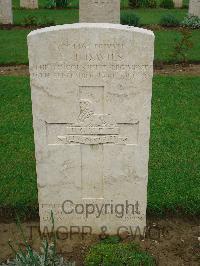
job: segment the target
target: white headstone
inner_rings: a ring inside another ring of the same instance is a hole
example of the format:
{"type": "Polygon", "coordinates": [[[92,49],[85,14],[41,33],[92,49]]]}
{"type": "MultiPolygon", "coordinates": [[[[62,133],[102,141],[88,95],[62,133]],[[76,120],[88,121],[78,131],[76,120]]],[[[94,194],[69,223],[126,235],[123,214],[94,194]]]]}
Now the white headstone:
{"type": "Polygon", "coordinates": [[[142,228],[145,226],[146,218],[148,167],[150,127],[154,43],[154,36],[152,32],[144,29],[113,24],[89,24],[85,23],[59,26],[36,30],[28,34],[29,60],[31,82],[34,134],[36,152],[39,198],[40,220],[42,231],[46,225],[51,229],[51,209],[54,213],[55,227],[65,231],[61,226],[91,226],[93,233],[100,233],[102,226],[106,226],[109,233],[116,234],[120,226],[138,226],[142,228]],[[89,214],[94,210],[94,214],[89,214]],[[100,209],[103,213],[99,214],[100,209]]]}
{"type": "Polygon", "coordinates": [[[37,9],[38,7],[38,0],[20,0],[20,7],[28,9],[37,9]]]}
{"type": "Polygon", "coordinates": [[[120,0],[80,0],[79,3],[79,22],[100,23],[120,23],[120,0]]]}
{"type": "Polygon", "coordinates": [[[200,17],[200,0],[190,0],[189,3],[189,15],[194,16],[200,17]]]}
{"type": "Polygon", "coordinates": [[[182,8],[183,4],[183,0],[173,0],[174,4],[174,7],[177,8],[182,8]]]}
{"type": "Polygon", "coordinates": [[[12,24],[13,22],[12,4],[12,0],[0,0],[0,24],[12,24]]]}

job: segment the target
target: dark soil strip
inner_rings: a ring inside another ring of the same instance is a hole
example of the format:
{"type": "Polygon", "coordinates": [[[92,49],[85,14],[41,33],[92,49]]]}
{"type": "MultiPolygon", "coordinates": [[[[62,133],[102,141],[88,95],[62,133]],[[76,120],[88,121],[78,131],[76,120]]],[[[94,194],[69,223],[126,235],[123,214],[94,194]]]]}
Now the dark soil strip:
{"type": "MultiPolygon", "coordinates": [[[[200,248],[199,231],[199,226],[198,221],[191,219],[185,218],[179,219],[181,218],[167,218],[163,219],[153,218],[149,218],[147,221],[148,228],[146,237],[135,237],[133,227],[127,230],[132,236],[124,235],[120,234],[122,242],[136,242],[140,245],[141,249],[153,255],[156,259],[157,265],[164,266],[172,265],[176,266],[183,265],[190,265],[195,266],[199,265],[200,248]]],[[[100,241],[98,235],[84,235],[70,234],[70,228],[66,224],[66,230],[68,230],[68,234],[62,234],[57,230],[57,248],[59,253],[69,261],[75,261],[77,266],[79,265],[83,265],[84,258],[88,250],[91,245],[100,241]]],[[[4,261],[14,256],[8,245],[9,238],[14,243],[18,242],[23,249],[24,246],[19,229],[14,223],[6,224],[0,223],[0,261],[4,261]]],[[[34,222],[32,221],[28,223],[23,223],[22,226],[26,238],[34,249],[38,250],[41,244],[42,236],[39,230],[39,221],[34,222]]]]}
{"type": "Polygon", "coordinates": [[[29,76],[29,70],[28,65],[16,65],[12,66],[0,66],[0,76],[29,76]]]}
{"type": "MultiPolygon", "coordinates": [[[[154,74],[167,75],[183,75],[196,76],[200,76],[200,64],[190,64],[186,65],[180,64],[173,64],[175,65],[169,64],[155,64],[154,69],[154,74]]],[[[0,66],[0,76],[29,76],[29,74],[28,65],[17,65],[13,66],[0,66]]]]}
{"type": "MultiPolygon", "coordinates": [[[[10,24],[6,24],[2,25],[1,23],[0,28],[0,30],[34,30],[46,27],[55,26],[57,25],[26,25],[18,24],[20,25],[14,24],[16,25],[10,24]]],[[[164,30],[168,31],[173,30],[177,30],[177,31],[182,29],[182,27],[172,26],[167,26],[169,27],[159,25],[159,24],[144,24],[139,27],[141,27],[145,29],[152,30],[152,31],[159,30],[164,30]]],[[[196,29],[189,29],[191,31],[196,29]]]]}
{"type": "Polygon", "coordinates": [[[200,64],[186,64],[188,65],[180,64],[166,64],[162,65],[155,65],[154,68],[154,74],[167,75],[183,75],[196,76],[200,76],[200,64]]]}

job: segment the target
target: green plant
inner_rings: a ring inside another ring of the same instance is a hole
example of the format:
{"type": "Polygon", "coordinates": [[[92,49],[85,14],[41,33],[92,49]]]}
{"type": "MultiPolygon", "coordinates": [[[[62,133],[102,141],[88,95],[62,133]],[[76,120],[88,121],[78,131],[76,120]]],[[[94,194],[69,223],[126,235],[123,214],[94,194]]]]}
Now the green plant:
{"type": "Polygon", "coordinates": [[[196,16],[189,16],[185,17],[181,24],[183,27],[187,27],[193,29],[199,29],[200,27],[200,18],[196,16]]]}
{"type": "Polygon", "coordinates": [[[55,24],[55,22],[52,18],[44,16],[40,21],[39,19],[37,26],[42,26],[40,27],[44,26],[42,27],[47,26],[54,26],[55,24]]]}
{"type": "Polygon", "coordinates": [[[139,26],[140,24],[140,17],[133,13],[129,12],[124,12],[126,13],[122,13],[121,16],[121,24],[125,25],[134,26],[139,26]]]}
{"type": "Polygon", "coordinates": [[[148,0],[148,6],[146,7],[152,8],[156,8],[157,6],[157,1],[155,0],[148,0]]]}
{"type": "Polygon", "coordinates": [[[183,9],[188,9],[189,7],[189,2],[185,3],[183,1],[182,8],[183,9]]]}
{"type": "Polygon", "coordinates": [[[29,15],[26,17],[24,17],[22,25],[23,24],[25,26],[36,26],[38,22],[37,23],[37,18],[35,16],[29,15]]]}
{"type": "Polygon", "coordinates": [[[19,251],[16,251],[13,246],[9,243],[10,246],[15,255],[15,259],[6,263],[1,264],[1,266],[52,266],[69,266],[69,263],[64,261],[64,259],[56,254],[55,256],[54,251],[54,247],[53,243],[50,243],[50,245],[46,239],[42,244],[41,251],[41,253],[34,251],[27,243],[25,250],[22,250],[20,246],[19,247],[19,251]]]}
{"type": "Polygon", "coordinates": [[[174,8],[174,5],[173,0],[162,0],[161,4],[160,2],[160,7],[168,9],[170,9],[174,8]]]}
{"type": "Polygon", "coordinates": [[[139,0],[139,6],[141,7],[143,7],[146,8],[144,7],[149,8],[156,8],[157,4],[157,1],[155,0],[139,0]]]}
{"type": "Polygon", "coordinates": [[[157,1],[155,0],[129,0],[129,7],[132,8],[142,7],[151,8],[155,8],[157,5],[157,1]]]}
{"type": "Polygon", "coordinates": [[[140,0],[128,0],[129,6],[131,8],[136,8],[140,6],[139,3],[140,0]]]}
{"type": "Polygon", "coordinates": [[[46,7],[49,8],[66,8],[69,4],[69,0],[47,0],[46,7]]]}
{"type": "Polygon", "coordinates": [[[69,266],[70,264],[69,262],[65,262],[63,258],[63,257],[57,255],[56,250],[56,235],[54,232],[54,221],[53,214],[51,211],[52,229],[52,238],[53,240],[50,244],[46,239],[42,242],[41,251],[40,253],[32,249],[25,237],[19,218],[17,216],[17,223],[16,223],[20,233],[21,233],[23,244],[25,248],[26,249],[22,249],[20,244],[16,243],[18,244],[18,252],[11,243],[11,241],[8,243],[15,256],[15,259],[6,263],[1,264],[1,266],[69,266]]]}
{"type": "Polygon", "coordinates": [[[26,17],[25,17],[22,24],[25,26],[51,26],[55,25],[55,24],[54,20],[50,18],[45,16],[39,19],[35,16],[30,15],[26,17]]]}
{"type": "Polygon", "coordinates": [[[128,244],[129,243],[107,243],[101,242],[91,247],[85,259],[85,266],[99,265],[104,266],[112,265],[119,266],[123,265],[136,266],[145,265],[152,266],[156,265],[153,257],[145,252],[142,252],[136,244],[132,243],[128,244]]]}
{"type": "Polygon", "coordinates": [[[160,25],[168,27],[174,27],[179,26],[180,22],[179,24],[179,21],[174,15],[170,14],[166,14],[162,16],[160,20],[160,25]]]}
{"type": "Polygon", "coordinates": [[[118,236],[108,236],[106,237],[100,241],[105,244],[105,243],[110,244],[116,244],[120,242],[120,237],[118,236]]]}
{"type": "Polygon", "coordinates": [[[180,30],[181,36],[181,38],[177,41],[176,39],[175,42],[176,42],[174,46],[172,54],[172,58],[176,60],[177,61],[181,61],[185,63],[187,62],[187,58],[188,52],[193,46],[193,42],[191,40],[192,35],[190,31],[184,28],[180,30]]]}

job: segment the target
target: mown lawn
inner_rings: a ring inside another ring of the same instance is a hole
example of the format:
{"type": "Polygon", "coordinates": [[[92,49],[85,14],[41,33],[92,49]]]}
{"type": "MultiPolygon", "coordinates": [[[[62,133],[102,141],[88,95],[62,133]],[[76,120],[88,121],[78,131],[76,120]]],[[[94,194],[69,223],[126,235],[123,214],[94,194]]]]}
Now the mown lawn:
{"type": "Polygon", "coordinates": [[[27,38],[27,34],[31,31],[25,30],[0,30],[0,64],[19,64],[28,63],[27,38]]]}
{"type": "MultiPolygon", "coordinates": [[[[27,35],[30,31],[28,30],[0,30],[0,64],[28,64],[27,45],[27,41],[26,39],[27,35]]],[[[156,35],[155,44],[155,60],[161,62],[159,61],[168,62],[174,62],[175,58],[172,54],[174,49],[175,44],[181,37],[181,33],[175,30],[171,31],[170,29],[165,31],[155,31],[155,37],[156,35]]],[[[192,41],[194,45],[193,48],[188,51],[187,58],[189,62],[200,62],[200,43],[199,39],[200,31],[198,30],[192,30],[192,41]]]]}
{"type": "MultiPolygon", "coordinates": [[[[41,21],[41,18],[45,18],[50,19],[54,21],[56,25],[61,24],[71,23],[78,22],[79,20],[79,11],[74,9],[41,9],[35,10],[21,9],[18,9],[14,10],[14,24],[20,25],[24,23],[24,19],[29,16],[30,16],[34,17],[41,21]]],[[[131,12],[132,13],[137,14],[140,18],[140,22],[142,25],[145,24],[159,24],[160,20],[160,18],[164,15],[169,13],[173,15],[181,22],[186,15],[188,10],[186,9],[173,9],[151,8],[153,9],[145,8],[137,8],[139,9],[129,10],[122,10],[121,13],[131,12]]]]}
{"type": "MultiPolygon", "coordinates": [[[[173,30],[166,30],[164,31],[155,31],[155,61],[172,62],[176,62],[182,59],[179,58],[178,60],[173,56],[175,44],[181,40],[182,39],[182,35],[179,31],[173,30]]],[[[193,44],[193,47],[189,49],[186,53],[186,57],[189,62],[200,62],[200,30],[193,30],[192,33],[191,40],[193,44]]]]}
{"type": "MultiPolygon", "coordinates": [[[[185,214],[200,214],[200,180],[198,174],[198,166],[199,158],[197,137],[198,135],[198,122],[199,116],[198,103],[199,95],[200,77],[171,77],[155,76],[153,84],[152,112],[149,172],[148,201],[148,212],[152,214],[163,214],[169,211],[174,213],[178,210],[185,214]]],[[[26,209],[25,206],[30,206],[27,212],[31,212],[33,206],[37,206],[37,194],[34,151],[30,94],[29,79],[24,77],[0,77],[0,97],[1,101],[0,108],[1,117],[0,138],[1,145],[0,154],[1,161],[0,168],[0,206],[17,208],[21,210],[26,209]]]]}

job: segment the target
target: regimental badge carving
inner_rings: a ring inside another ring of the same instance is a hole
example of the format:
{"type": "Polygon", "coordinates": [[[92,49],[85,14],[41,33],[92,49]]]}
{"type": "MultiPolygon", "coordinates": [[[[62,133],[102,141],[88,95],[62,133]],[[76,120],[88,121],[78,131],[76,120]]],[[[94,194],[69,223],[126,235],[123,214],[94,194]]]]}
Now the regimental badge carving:
{"type": "Polygon", "coordinates": [[[56,123],[56,124],[51,123],[47,123],[47,128],[48,144],[58,144],[62,145],[67,144],[85,144],[89,145],[102,144],[137,144],[138,132],[138,126],[140,122],[136,121],[132,123],[117,123],[111,114],[106,114],[104,111],[104,86],[85,86],[79,88],[79,106],[80,112],[77,118],[77,121],[73,124],[69,123],[63,124],[56,123]]]}
{"type": "Polygon", "coordinates": [[[94,109],[92,105],[92,102],[87,99],[81,99],[80,104],[80,110],[79,121],[84,123],[86,120],[91,118],[94,114],[94,109]]]}

